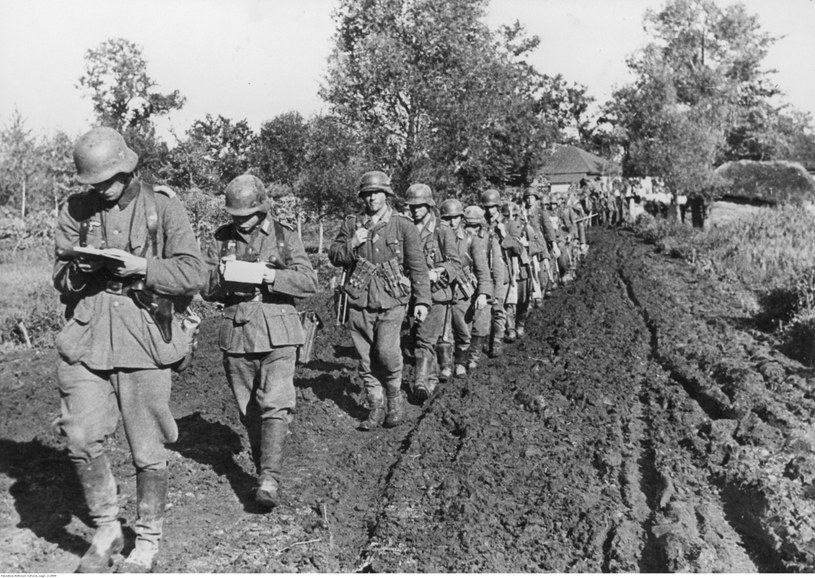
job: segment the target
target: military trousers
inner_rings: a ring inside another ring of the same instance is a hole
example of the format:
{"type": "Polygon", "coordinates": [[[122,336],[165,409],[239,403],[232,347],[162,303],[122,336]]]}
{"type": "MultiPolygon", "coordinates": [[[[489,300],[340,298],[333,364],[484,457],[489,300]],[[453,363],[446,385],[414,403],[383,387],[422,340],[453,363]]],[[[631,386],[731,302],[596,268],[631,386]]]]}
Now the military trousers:
{"type": "Polygon", "coordinates": [[[433,303],[430,308],[427,316],[423,322],[414,324],[413,329],[413,338],[416,356],[420,358],[420,351],[426,351],[427,355],[435,357],[435,349],[436,345],[443,333],[447,321],[447,317],[450,313],[450,304],[446,303],[433,303]]]}
{"type": "Polygon", "coordinates": [[[156,471],[167,468],[167,453],[164,444],[176,442],[178,435],[177,425],[170,411],[171,373],[169,369],[138,369],[92,370],[79,363],[70,364],[61,359],[57,372],[60,394],[61,416],[55,423],[66,438],[69,456],[74,463],[85,464],[103,454],[105,437],[115,432],[120,416],[137,471],[156,471]]]}
{"type": "Polygon", "coordinates": [[[359,366],[359,373],[367,392],[369,401],[378,402],[384,399],[383,386],[397,389],[401,387],[403,360],[400,344],[401,327],[406,313],[406,306],[401,305],[388,309],[371,309],[350,307],[347,327],[350,331],[352,341],[360,357],[359,366]]]}
{"type": "Polygon", "coordinates": [[[239,354],[224,353],[223,364],[228,382],[236,400],[241,418],[246,424],[275,419],[289,420],[296,403],[296,394],[294,386],[294,378],[297,353],[297,346],[279,346],[267,352],[239,354]]]}

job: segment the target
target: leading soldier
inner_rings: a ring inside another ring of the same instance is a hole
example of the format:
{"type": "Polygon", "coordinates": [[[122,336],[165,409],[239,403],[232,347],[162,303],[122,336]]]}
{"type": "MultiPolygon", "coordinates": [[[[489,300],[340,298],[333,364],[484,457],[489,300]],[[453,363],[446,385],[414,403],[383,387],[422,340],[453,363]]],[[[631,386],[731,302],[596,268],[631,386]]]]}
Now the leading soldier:
{"type": "Polygon", "coordinates": [[[166,444],[176,441],[179,432],[170,411],[171,367],[187,354],[189,339],[171,313],[184,310],[203,283],[204,265],[185,210],[169,189],[152,186],[135,176],[138,157],[116,130],[99,126],[78,139],[73,152],[78,181],[91,189],[70,197],[61,210],[55,232],[57,258],[53,273],[54,285],[61,294],[68,321],[55,340],[60,357],[57,375],[61,397],[61,416],[56,423],[67,440],[68,453],[79,478],[95,530],[91,545],[79,562],[78,572],[106,572],[112,556],[123,548],[116,483],[103,447],[104,439],[115,432],[120,414],[136,470],[137,500],[136,545],[119,570],[126,572],[152,571],[162,533],[168,481],[166,444]],[[103,250],[98,256],[83,256],[76,248],[103,250]],[[153,304],[162,315],[152,313],[153,304]]]}
{"type": "Polygon", "coordinates": [[[370,407],[369,415],[360,425],[360,429],[369,430],[385,423],[389,428],[398,425],[403,421],[403,401],[401,391],[403,360],[400,345],[400,333],[408,304],[412,297],[414,304],[413,314],[418,323],[426,320],[431,302],[429,277],[417,229],[410,220],[396,213],[386,201],[393,193],[389,177],[381,171],[370,171],[361,177],[357,193],[364,203],[363,213],[346,217],[329,250],[331,264],[343,268],[345,280],[341,290],[348,296],[348,325],[352,340],[360,356],[359,373],[364,385],[370,407]],[[386,411],[385,391],[387,395],[387,416],[386,411]]]}
{"type": "Polygon", "coordinates": [[[284,442],[295,406],[296,396],[293,380],[298,348],[306,339],[293,299],[308,297],[318,290],[317,278],[298,233],[272,217],[268,200],[262,181],[253,175],[240,175],[227,185],[225,210],[233,221],[216,230],[206,249],[206,262],[210,272],[201,296],[208,301],[216,301],[224,304],[219,338],[227,380],[237,402],[241,421],[246,427],[253,459],[259,476],[256,500],[264,506],[273,507],[279,502],[279,480],[282,470],[284,442]],[[257,263],[262,266],[262,279],[243,279],[228,272],[230,261],[257,263]]]}

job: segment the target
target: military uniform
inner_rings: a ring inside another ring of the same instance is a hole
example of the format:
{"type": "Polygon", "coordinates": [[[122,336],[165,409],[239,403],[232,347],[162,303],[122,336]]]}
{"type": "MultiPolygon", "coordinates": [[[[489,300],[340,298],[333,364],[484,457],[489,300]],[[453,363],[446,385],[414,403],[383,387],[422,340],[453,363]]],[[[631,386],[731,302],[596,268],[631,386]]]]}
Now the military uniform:
{"type": "Polygon", "coordinates": [[[369,422],[364,422],[362,427],[371,427],[379,419],[385,404],[383,385],[387,392],[388,404],[401,402],[401,388],[403,361],[400,345],[400,333],[408,302],[413,298],[414,305],[430,306],[431,298],[428,272],[417,230],[410,220],[386,206],[378,215],[350,215],[344,220],[336,237],[329,248],[329,259],[334,266],[345,268],[347,274],[343,290],[348,298],[348,325],[352,340],[360,356],[359,370],[372,410],[369,422]],[[367,241],[354,248],[355,231],[363,227],[368,229],[367,241]]]}
{"type": "Polygon", "coordinates": [[[304,343],[305,337],[294,300],[312,295],[318,290],[318,280],[298,234],[267,214],[250,232],[244,232],[231,222],[216,230],[206,248],[205,259],[210,273],[201,294],[205,300],[222,302],[224,306],[219,334],[219,344],[223,354],[223,364],[228,382],[236,399],[241,419],[247,429],[250,445],[259,474],[277,479],[281,472],[283,440],[295,406],[296,397],[293,380],[298,347],[304,343]],[[224,257],[233,257],[239,261],[274,263],[278,266],[273,283],[249,284],[225,281],[219,267],[224,257]]]}
{"type": "MultiPolygon", "coordinates": [[[[457,368],[467,363],[472,341],[475,336],[473,345],[480,354],[482,339],[489,334],[489,316],[479,315],[480,311],[489,312],[488,307],[477,311],[475,304],[478,295],[485,295],[489,301],[494,293],[490,270],[488,264],[486,239],[479,235],[468,233],[461,223],[457,228],[453,229],[456,250],[460,258],[464,280],[453,285],[454,298],[450,307],[450,315],[449,332],[446,327],[441,341],[455,349],[454,361],[457,368]],[[475,326],[478,320],[480,326],[475,326]]],[[[478,355],[474,358],[477,364],[478,355]]]]}
{"type": "Polygon", "coordinates": [[[438,280],[431,283],[432,303],[428,316],[423,322],[415,324],[412,329],[413,343],[415,347],[416,367],[415,387],[419,396],[432,394],[438,383],[439,377],[439,366],[436,350],[436,346],[444,331],[453,298],[453,282],[461,273],[461,261],[456,246],[455,235],[449,227],[443,226],[440,219],[429,210],[426,216],[416,225],[419,232],[420,241],[428,270],[441,270],[438,280]]]}
{"type": "Polygon", "coordinates": [[[504,273],[501,284],[494,278],[494,287],[495,294],[493,299],[491,332],[490,339],[490,353],[494,356],[500,355],[502,343],[506,334],[507,324],[507,299],[511,282],[511,273],[509,263],[509,253],[520,251],[520,244],[510,235],[506,226],[503,222],[503,218],[499,213],[494,220],[487,221],[484,227],[486,234],[488,246],[493,246],[499,249],[490,253],[491,260],[490,264],[494,276],[499,267],[504,273]]]}
{"type": "Polygon", "coordinates": [[[557,234],[552,224],[549,213],[540,200],[527,210],[527,221],[535,232],[536,245],[540,246],[540,251],[533,251],[533,243],[530,241],[530,253],[540,262],[539,275],[541,288],[545,290],[552,285],[551,273],[552,263],[552,251],[554,246],[557,242],[557,234]]]}
{"type": "Polygon", "coordinates": [[[106,204],[93,190],[69,197],[59,216],[55,232],[57,255],[52,280],[66,305],[68,321],[55,340],[60,357],[58,379],[61,397],[61,416],[56,423],[68,442],[68,455],[77,466],[91,515],[98,528],[118,526],[115,484],[102,448],[105,437],[114,433],[120,414],[137,472],[139,496],[139,520],[137,524],[137,548],[142,541],[150,544],[150,551],[156,551],[161,532],[161,519],[167,485],[165,444],[175,442],[179,433],[170,410],[171,366],[185,356],[189,342],[177,321],[173,320],[171,341],[165,342],[154,319],[129,296],[135,278],[117,278],[105,268],[92,272],[80,271],[77,260],[60,260],[78,246],[120,249],[148,260],[144,282],[147,289],[172,297],[177,310],[184,308],[203,282],[204,265],[184,207],[177,199],[156,192],[151,186],[133,177],[116,202],[106,204]],[[149,213],[155,224],[155,247],[147,222],[149,213]]]}

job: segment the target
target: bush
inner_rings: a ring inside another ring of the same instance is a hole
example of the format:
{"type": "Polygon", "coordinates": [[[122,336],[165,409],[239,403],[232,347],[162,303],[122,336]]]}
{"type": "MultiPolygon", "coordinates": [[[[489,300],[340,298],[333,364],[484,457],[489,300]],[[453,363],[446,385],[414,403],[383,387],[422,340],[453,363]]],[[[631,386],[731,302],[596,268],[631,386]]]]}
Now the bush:
{"type": "Polygon", "coordinates": [[[27,311],[20,312],[4,320],[4,324],[0,330],[3,343],[8,343],[18,346],[23,346],[27,345],[24,333],[21,324],[25,327],[32,347],[51,347],[54,343],[54,338],[64,324],[64,306],[60,303],[58,294],[50,284],[42,283],[28,293],[27,302],[31,304],[27,311]]]}

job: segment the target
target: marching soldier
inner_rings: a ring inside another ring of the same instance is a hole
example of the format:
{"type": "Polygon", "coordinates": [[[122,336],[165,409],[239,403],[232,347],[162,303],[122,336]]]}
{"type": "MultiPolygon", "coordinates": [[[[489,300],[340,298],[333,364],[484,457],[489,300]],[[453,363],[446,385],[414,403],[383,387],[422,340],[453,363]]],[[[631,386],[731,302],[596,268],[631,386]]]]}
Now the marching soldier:
{"type": "MultiPolygon", "coordinates": [[[[466,376],[470,348],[474,347],[479,352],[475,357],[475,367],[480,356],[483,336],[488,334],[488,324],[486,331],[473,331],[472,325],[478,315],[483,311],[488,311],[487,307],[492,295],[492,281],[488,263],[486,242],[481,236],[467,232],[462,224],[464,211],[461,202],[456,199],[446,199],[440,207],[440,214],[443,224],[455,233],[455,245],[461,261],[463,276],[453,285],[454,297],[450,310],[450,322],[441,337],[445,347],[449,349],[455,346],[454,358],[456,378],[466,376]]],[[[450,355],[443,355],[440,359],[448,360],[450,355]]]]}
{"type": "Polygon", "coordinates": [[[524,194],[523,203],[527,221],[534,231],[533,237],[534,241],[530,241],[530,251],[533,261],[540,263],[536,268],[539,275],[541,289],[545,291],[553,283],[552,266],[553,256],[556,260],[560,255],[560,249],[557,242],[557,235],[547,210],[542,203],[542,195],[539,190],[532,188],[527,188],[524,194]]]}
{"type": "Polygon", "coordinates": [[[392,428],[403,421],[403,402],[401,392],[403,361],[400,345],[400,331],[409,301],[413,299],[413,315],[419,324],[427,318],[431,302],[430,283],[418,231],[410,220],[396,213],[386,201],[394,195],[389,177],[381,171],[370,171],[361,176],[358,193],[364,204],[364,213],[346,217],[329,250],[329,259],[333,265],[344,268],[347,275],[342,289],[348,297],[348,325],[352,340],[360,356],[359,373],[365,387],[371,411],[359,429],[369,430],[382,424],[392,428]],[[387,393],[387,416],[385,397],[383,390],[387,393]]]}
{"type": "Polygon", "coordinates": [[[499,286],[495,284],[493,304],[493,315],[489,348],[490,356],[497,357],[501,355],[507,327],[507,306],[515,303],[517,299],[517,293],[512,290],[512,275],[509,265],[509,251],[518,251],[520,247],[515,239],[510,235],[504,222],[501,210],[501,200],[500,193],[494,189],[488,189],[482,193],[480,199],[485,215],[487,238],[488,246],[494,242],[501,247],[501,258],[503,267],[506,272],[507,285],[505,289],[499,290],[499,286]]]}
{"type": "Polygon", "coordinates": [[[98,127],[78,138],[73,151],[78,181],[91,189],[68,198],[60,214],[55,232],[56,252],[53,281],[65,305],[68,322],[55,340],[60,359],[57,375],[61,397],[61,416],[56,423],[67,440],[68,454],[76,470],[95,529],[90,548],[81,558],[77,572],[106,572],[112,556],[123,548],[116,483],[103,447],[105,437],[114,433],[121,415],[136,470],[137,500],[136,545],[119,570],[126,572],[152,572],[161,538],[168,483],[168,457],[164,445],[176,441],[179,432],[169,408],[172,366],[182,360],[189,351],[190,339],[172,313],[184,311],[203,281],[204,265],[184,207],[167,187],[153,187],[134,174],[139,158],[114,128],[98,127]]]}
{"type": "Polygon", "coordinates": [[[442,227],[440,220],[431,209],[436,204],[430,187],[424,184],[418,183],[410,186],[406,192],[406,200],[418,231],[428,270],[432,297],[432,303],[427,319],[413,327],[412,331],[415,348],[416,365],[414,383],[414,393],[421,401],[430,397],[438,384],[439,378],[439,365],[446,367],[452,366],[452,351],[443,344],[441,349],[442,363],[438,363],[436,345],[443,332],[453,297],[452,285],[461,273],[461,261],[456,247],[455,236],[449,227],[442,227]]]}
{"type": "Polygon", "coordinates": [[[240,175],[227,185],[225,210],[233,221],[218,228],[207,246],[206,258],[209,274],[201,294],[204,300],[224,303],[219,338],[227,380],[237,401],[240,418],[247,431],[253,458],[259,478],[256,499],[262,505],[273,508],[279,501],[279,487],[285,439],[295,406],[296,398],[293,380],[298,348],[306,339],[293,299],[308,297],[318,290],[317,278],[298,233],[273,218],[263,183],[256,176],[240,175]],[[251,279],[233,276],[230,269],[236,261],[259,264],[260,274],[251,279]]]}

